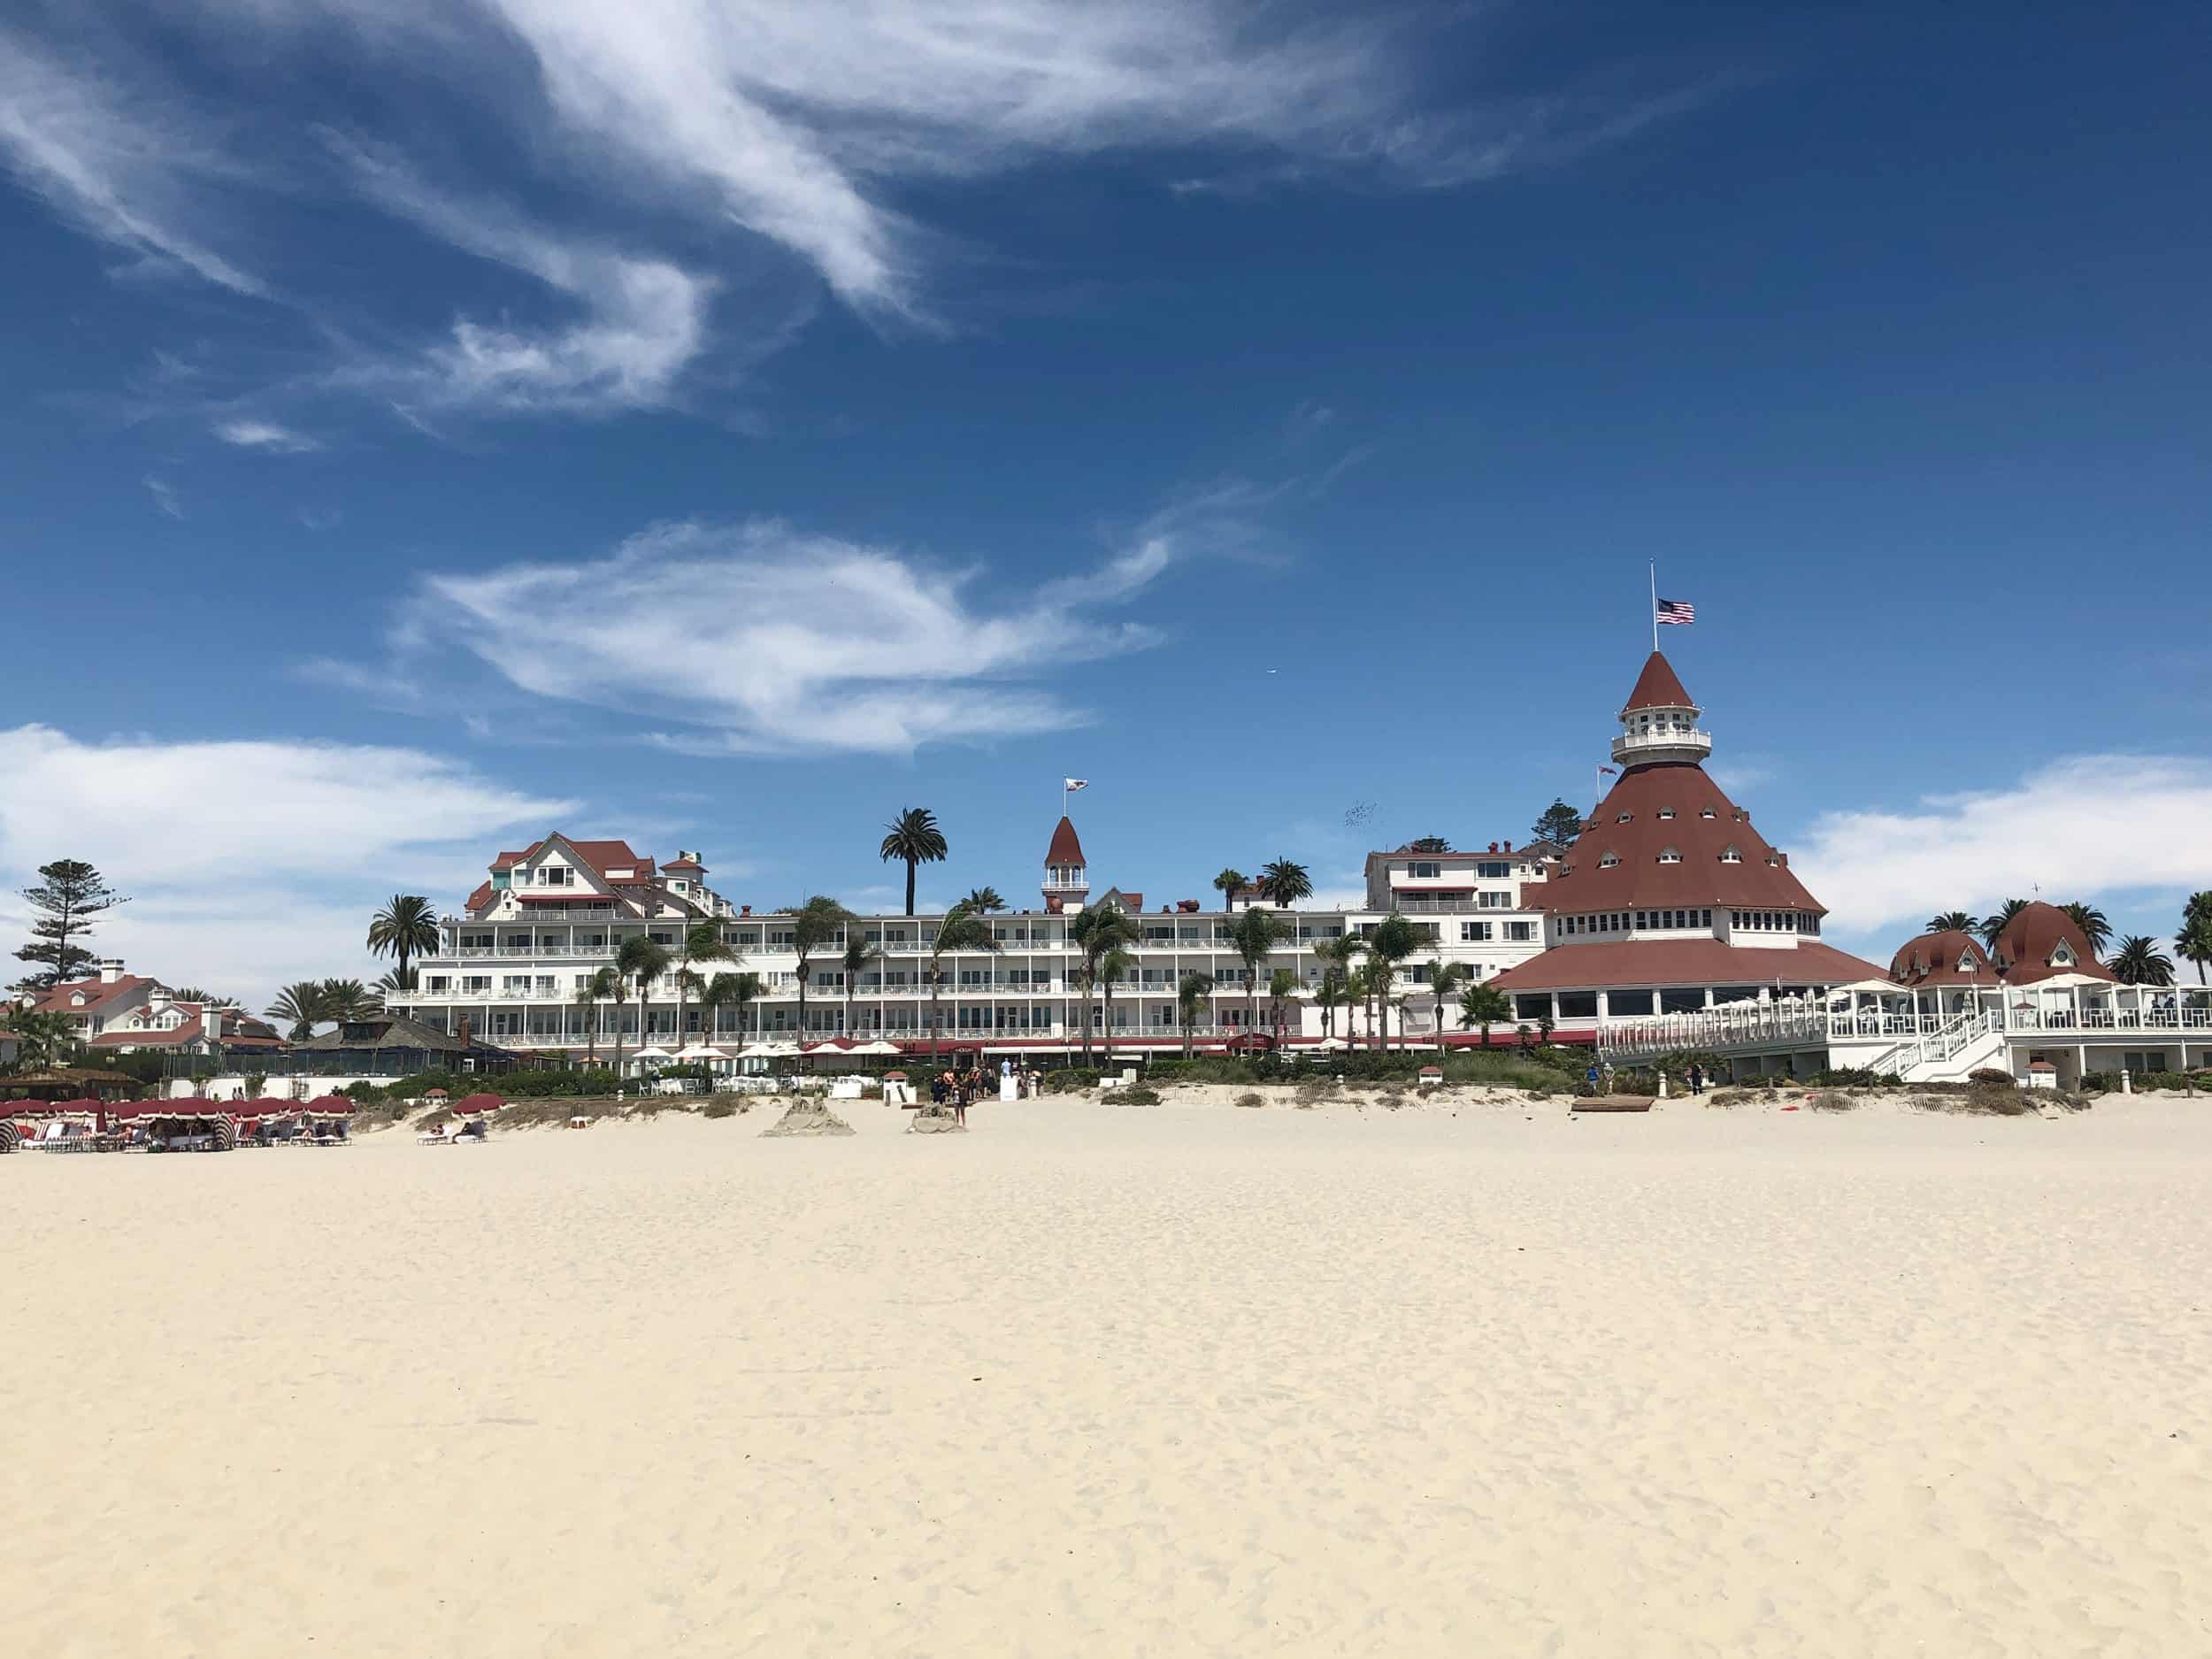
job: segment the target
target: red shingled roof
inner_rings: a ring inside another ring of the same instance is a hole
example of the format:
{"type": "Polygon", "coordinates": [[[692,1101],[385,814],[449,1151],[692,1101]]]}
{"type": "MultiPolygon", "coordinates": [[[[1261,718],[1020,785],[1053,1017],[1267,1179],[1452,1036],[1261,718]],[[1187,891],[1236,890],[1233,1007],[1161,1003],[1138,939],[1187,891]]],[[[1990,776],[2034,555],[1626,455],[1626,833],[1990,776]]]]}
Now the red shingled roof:
{"type": "Polygon", "coordinates": [[[1523,905],[1559,914],[1686,906],[1825,911],[1699,764],[1675,761],[1629,768],[1590,816],[1585,828],[1548,882],[1524,889],[1523,905]],[[1669,849],[1679,855],[1679,863],[1659,862],[1669,849]],[[1732,848],[1739,862],[1723,862],[1732,848]]]}
{"type": "Polygon", "coordinates": [[[2064,910],[2055,905],[2039,901],[2024,907],[1998,939],[1993,953],[2012,985],[2029,984],[2065,972],[2078,972],[2093,978],[2116,982],[2116,976],[2100,964],[2084,935],[2064,910]],[[2053,961],[2062,943],[2071,949],[2071,963],[2053,961]]]}
{"type": "Polygon", "coordinates": [[[1054,831],[1044,863],[1048,864],[1087,864],[1079,840],[1071,819],[1064,814],[1054,831]]]}
{"type": "Polygon", "coordinates": [[[1556,946],[1487,982],[1506,992],[1588,988],[1713,986],[1834,985],[1884,977],[1879,967],[1822,943],[1801,940],[1793,948],[1732,947],[1709,936],[1556,946]]]}
{"type": "Polygon", "coordinates": [[[125,973],[111,983],[104,984],[96,979],[71,980],[38,994],[37,1010],[76,1017],[96,1013],[112,1002],[141,988],[152,987],[157,983],[150,977],[125,973]],[[81,993],[87,996],[84,1004],[73,1006],[71,998],[81,993]]]}
{"type": "Polygon", "coordinates": [[[1623,712],[1655,708],[1685,708],[1696,706],[1663,653],[1655,650],[1647,658],[1623,712]]]}
{"type": "Polygon", "coordinates": [[[1996,972],[1985,950],[1973,935],[1960,930],[1947,930],[1919,936],[1901,948],[1892,961],[1889,977],[1901,985],[1939,987],[1972,984],[1994,985],[1996,972]],[[1970,964],[1968,972],[1959,970],[1962,960],[1970,964]]]}

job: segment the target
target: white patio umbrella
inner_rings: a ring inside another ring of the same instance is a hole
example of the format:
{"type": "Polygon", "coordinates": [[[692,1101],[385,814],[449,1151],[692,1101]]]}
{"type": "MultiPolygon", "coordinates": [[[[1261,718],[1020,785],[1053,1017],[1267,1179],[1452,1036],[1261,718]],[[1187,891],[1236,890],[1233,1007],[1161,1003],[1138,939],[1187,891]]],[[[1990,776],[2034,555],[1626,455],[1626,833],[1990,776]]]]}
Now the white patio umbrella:
{"type": "Polygon", "coordinates": [[[676,1057],[668,1051],[655,1044],[635,1051],[631,1057],[637,1062],[665,1062],[676,1057]]]}
{"type": "Polygon", "coordinates": [[[716,1047],[703,1043],[693,1043],[678,1052],[674,1057],[682,1061],[704,1061],[724,1060],[730,1057],[726,1051],[716,1047]]]}
{"type": "Polygon", "coordinates": [[[1332,1034],[1321,1039],[1310,1047],[1318,1050],[1338,1051],[1349,1049],[1353,1046],[1349,1041],[1340,1036],[1332,1034]]]}
{"type": "Polygon", "coordinates": [[[888,1056],[895,1056],[904,1052],[898,1044],[882,1040],[875,1040],[861,1044],[849,1052],[857,1055],[888,1056]]]}
{"type": "Polygon", "coordinates": [[[747,1045],[741,1050],[739,1057],[745,1059],[789,1057],[798,1055],[800,1050],[796,1044],[780,1041],[760,1041],[747,1045]]]}

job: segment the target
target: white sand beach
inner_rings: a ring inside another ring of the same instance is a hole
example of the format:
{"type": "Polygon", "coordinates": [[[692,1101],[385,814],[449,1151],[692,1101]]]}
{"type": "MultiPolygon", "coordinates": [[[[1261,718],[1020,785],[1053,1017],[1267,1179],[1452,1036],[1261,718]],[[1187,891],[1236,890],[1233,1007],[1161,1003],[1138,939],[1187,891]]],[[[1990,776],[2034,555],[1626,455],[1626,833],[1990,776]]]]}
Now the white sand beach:
{"type": "Polygon", "coordinates": [[[2212,1102],[2108,1101],[2085,1115],[2018,1119],[1667,1107],[1647,1117],[1571,1119],[1564,1108],[1137,1108],[1051,1100],[978,1109],[969,1136],[908,1136],[899,1110],[851,1103],[856,1139],[759,1140],[772,1114],[510,1134],[479,1150],[426,1149],[388,1133],[342,1151],[0,1161],[10,1245],[0,1286],[0,1498],[15,1573],[0,1607],[0,1652],[52,1659],[697,1655],[2180,1655],[2212,1652],[2212,1102]]]}

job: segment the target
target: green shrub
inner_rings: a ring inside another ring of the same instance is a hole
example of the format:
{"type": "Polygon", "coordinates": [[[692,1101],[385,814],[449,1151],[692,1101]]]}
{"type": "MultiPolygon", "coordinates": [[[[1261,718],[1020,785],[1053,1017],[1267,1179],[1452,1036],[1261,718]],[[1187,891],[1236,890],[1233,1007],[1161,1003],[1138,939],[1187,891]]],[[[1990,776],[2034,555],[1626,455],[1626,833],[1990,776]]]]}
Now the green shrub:
{"type": "Polygon", "coordinates": [[[1044,1087],[1047,1093],[1079,1092],[1097,1087],[1102,1074],[1095,1069],[1078,1068],[1063,1068],[1048,1071],[1044,1079],[1044,1087]]]}
{"type": "Polygon", "coordinates": [[[1812,1080],[1817,1087],[1881,1087],[1891,1080],[1868,1068],[1825,1068],[1816,1072],[1812,1080]]]}
{"type": "Polygon", "coordinates": [[[1135,1086],[1117,1088],[1108,1092],[1105,1098],[1124,1104],[1143,1106],[1158,1105],[1162,1098],[1157,1090],[1148,1087],[1135,1086]]]}
{"type": "Polygon", "coordinates": [[[1855,1110],[1860,1102],[1855,1095],[1841,1090],[1820,1090],[1808,1096],[1807,1105],[1812,1110],[1818,1111],[1844,1111],[1855,1110]]]}
{"type": "Polygon", "coordinates": [[[1992,1067],[1976,1068],[1969,1075],[1968,1083],[1980,1087],[2013,1088],[2017,1087],[2017,1080],[2009,1071],[1992,1067]]]}
{"type": "Polygon", "coordinates": [[[736,1102],[727,1098],[718,1097],[709,1101],[703,1110],[702,1114],[705,1118],[719,1120],[736,1115],[740,1109],[736,1102]]]}
{"type": "Polygon", "coordinates": [[[1241,1108],[1262,1108],[1265,1103],[1263,1097],[1255,1091],[1248,1091],[1238,1095],[1233,1104],[1241,1108]]]}

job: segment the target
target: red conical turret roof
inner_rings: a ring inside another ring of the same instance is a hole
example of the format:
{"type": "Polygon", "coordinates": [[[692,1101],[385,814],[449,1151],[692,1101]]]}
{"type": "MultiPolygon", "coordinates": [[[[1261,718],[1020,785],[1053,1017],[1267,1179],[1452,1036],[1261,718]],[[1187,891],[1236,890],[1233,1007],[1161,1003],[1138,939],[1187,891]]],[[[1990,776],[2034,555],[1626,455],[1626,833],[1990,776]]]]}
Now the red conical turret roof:
{"type": "Polygon", "coordinates": [[[1064,814],[1054,831],[1044,863],[1048,865],[1065,864],[1082,865],[1087,864],[1076,831],[1070,818],[1064,814]]]}
{"type": "Polygon", "coordinates": [[[1624,713],[1655,708],[1693,708],[1696,706],[1663,653],[1655,650],[1648,658],[1624,709],[1624,713]]]}

